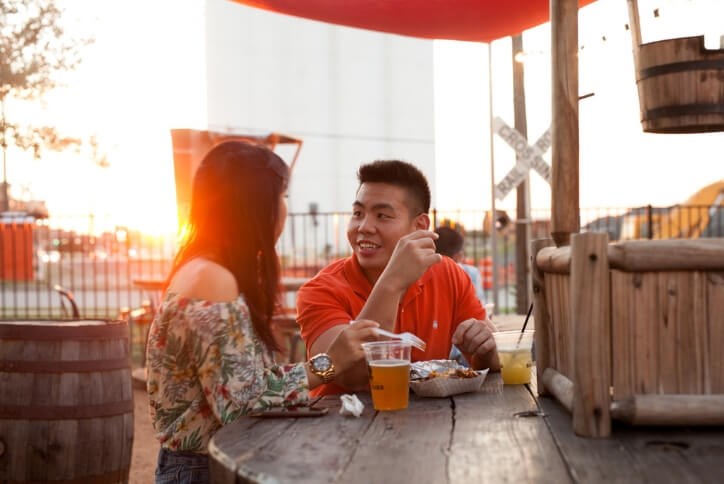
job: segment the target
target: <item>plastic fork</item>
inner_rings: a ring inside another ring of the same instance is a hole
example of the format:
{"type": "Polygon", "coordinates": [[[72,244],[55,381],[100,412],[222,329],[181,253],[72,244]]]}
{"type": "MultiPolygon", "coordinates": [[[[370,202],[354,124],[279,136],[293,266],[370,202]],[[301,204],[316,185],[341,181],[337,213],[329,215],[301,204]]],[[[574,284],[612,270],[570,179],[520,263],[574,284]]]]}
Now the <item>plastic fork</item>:
{"type": "Polygon", "coordinates": [[[398,333],[394,333],[380,328],[374,328],[375,332],[380,335],[408,342],[414,347],[424,352],[426,348],[426,344],[424,341],[414,334],[409,332],[398,333]]]}

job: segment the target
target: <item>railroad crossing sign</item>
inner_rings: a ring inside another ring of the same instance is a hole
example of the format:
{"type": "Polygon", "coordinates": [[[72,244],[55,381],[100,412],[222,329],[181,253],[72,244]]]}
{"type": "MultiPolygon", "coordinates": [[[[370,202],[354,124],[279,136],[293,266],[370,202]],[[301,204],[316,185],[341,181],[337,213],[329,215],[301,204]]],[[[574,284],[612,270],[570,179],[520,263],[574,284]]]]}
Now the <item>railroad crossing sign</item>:
{"type": "Polygon", "coordinates": [[[499,117],[495,117],[493,121],[493,129],[505,142],[515,150],[518,156],[516,164],[495,187],[495,197],[499,200],[503,200],[513,188],[517,187],[525,178],[529,170],[532,168],[551,185],[551,168],[542,156],[551,145],[551,133],[549,127],[531,147],[523,135],[513,128],[509,126],[499,117]]]}

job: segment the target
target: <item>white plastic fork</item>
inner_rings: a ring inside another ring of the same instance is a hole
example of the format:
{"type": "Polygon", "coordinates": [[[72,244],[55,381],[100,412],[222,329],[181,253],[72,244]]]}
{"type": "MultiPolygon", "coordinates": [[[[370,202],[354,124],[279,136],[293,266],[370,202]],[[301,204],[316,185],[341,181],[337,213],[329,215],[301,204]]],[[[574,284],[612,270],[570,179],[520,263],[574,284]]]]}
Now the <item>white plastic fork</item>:
{"type": "Polygon", "coordinates": [[[409,332],[398,333],[394,333],[380,328],[374,328],[375,332],[379,335],[402,340],[410,343],[414,347],[419,349],[424,352],[426,348],[426,344],[424,341],[414,334],[409,332]]]}

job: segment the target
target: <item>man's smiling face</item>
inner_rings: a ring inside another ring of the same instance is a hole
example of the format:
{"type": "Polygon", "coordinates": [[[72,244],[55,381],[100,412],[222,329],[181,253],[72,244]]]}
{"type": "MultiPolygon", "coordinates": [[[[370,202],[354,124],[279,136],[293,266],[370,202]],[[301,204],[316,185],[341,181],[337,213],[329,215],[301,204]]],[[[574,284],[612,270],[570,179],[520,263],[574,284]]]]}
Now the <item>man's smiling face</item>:
{"type": "Polygon", "coordinates": [[[424,223],[427,218],[411,212],[411,201],[406,189],[402,187],[385,183],[363,183],[358,190],[353,207],[353,213],[348,225],[347,232],[348,240],[364,273],[373,284],[385,268],[400,238],[417,230],[427,228],[424,223]]]}

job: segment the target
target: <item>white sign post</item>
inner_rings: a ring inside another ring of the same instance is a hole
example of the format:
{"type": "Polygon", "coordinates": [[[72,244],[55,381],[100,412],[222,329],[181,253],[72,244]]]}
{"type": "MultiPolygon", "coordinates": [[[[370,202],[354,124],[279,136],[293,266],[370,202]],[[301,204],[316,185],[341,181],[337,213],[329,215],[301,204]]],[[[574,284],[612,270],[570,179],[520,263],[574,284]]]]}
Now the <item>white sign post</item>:
{"type": "Polygon", "coordinates": [[[550,186],[551,180],[551,168],[542,156],[551,145],[551,135],[550,128],[546,130],[532,147],[523,135],[513,128],[509,126],[499,117],[495,117],[493,121],[493,129],[505,142],[515,150],[518,156],[516,164],[495,187],[495,197],[499,200],[503,200],[508,194],[524,180],[528,172],[532,167],[550,186]]]}

